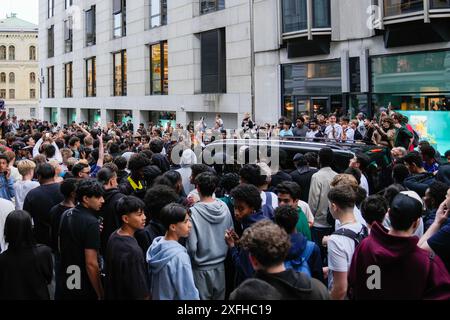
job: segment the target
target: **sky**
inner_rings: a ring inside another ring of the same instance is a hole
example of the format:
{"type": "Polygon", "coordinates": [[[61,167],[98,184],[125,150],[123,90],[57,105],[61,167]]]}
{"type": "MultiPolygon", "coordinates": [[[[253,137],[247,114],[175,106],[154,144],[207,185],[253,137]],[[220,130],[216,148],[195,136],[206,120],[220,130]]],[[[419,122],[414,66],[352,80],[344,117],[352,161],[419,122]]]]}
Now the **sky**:
{"type": "Polygon", "coordinates": [[[39,10],[38,8],[39,4],[39,0],[0,0],[0,19],[6,18],[6,14],[10,15],[10,13],[17,13],[17,17],[35,24],[37,25],[39,18],[39,10]]]}

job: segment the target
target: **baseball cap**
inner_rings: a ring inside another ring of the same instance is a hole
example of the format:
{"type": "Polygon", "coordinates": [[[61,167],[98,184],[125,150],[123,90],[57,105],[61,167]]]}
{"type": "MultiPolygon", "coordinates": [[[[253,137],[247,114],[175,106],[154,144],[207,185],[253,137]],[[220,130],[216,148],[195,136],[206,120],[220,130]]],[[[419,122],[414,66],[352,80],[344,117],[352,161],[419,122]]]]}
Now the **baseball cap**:
{"type": "Polygon", "coordinates": [[[423,200],[415,191],[407,190],[408,191],[404,191],[400,192],[400,193],[416,200],[421,204],[423,210],[425,210],[425,204],[423,200]]]}
{"type": "Polygon", "coordinates": [[[299,153],[298,153],[294,155],[293,160],[294,161],[306,161],[306,160],[303,154],[299,153]]]}

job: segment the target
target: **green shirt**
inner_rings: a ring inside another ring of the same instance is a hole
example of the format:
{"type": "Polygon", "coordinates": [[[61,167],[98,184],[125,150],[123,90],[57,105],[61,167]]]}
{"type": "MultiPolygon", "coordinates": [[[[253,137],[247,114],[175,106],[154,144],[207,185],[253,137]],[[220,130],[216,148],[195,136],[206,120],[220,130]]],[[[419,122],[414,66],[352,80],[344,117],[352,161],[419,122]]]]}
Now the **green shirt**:
{"type": "Polygon", "coordinates": [[[297,232],[303,234],[307,239],[307,240],[311,241],[311,234],[308,222],[306,216],[301,209],[302,208],[298,208],[298,211],[299,219],[297,223],[296,228],[297,232]]]}

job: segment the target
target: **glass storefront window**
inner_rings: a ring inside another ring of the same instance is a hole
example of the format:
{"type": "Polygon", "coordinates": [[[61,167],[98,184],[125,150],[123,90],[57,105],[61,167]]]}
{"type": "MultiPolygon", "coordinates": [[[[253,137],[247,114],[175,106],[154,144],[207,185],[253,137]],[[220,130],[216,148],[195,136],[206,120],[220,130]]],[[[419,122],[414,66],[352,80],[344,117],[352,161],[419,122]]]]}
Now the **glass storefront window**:
{"type": "Polygon", "coordinates": [[[307,30],[307,0],[283,0],[282,4],[283,22],[283,33],[286,33],[296,31],[307,30]]]}
{"type": "Polygon", "coordinates": [[[431,9],[439,9],[450,8],[450,0],[431,0],[431,1],[430,5],[431,9]]]}
{"type": "Polygon", "coordinates": [[[340,60],[334,60],[330,61],[324,61],[312,63],[306,63],[283,65],[284,85],[284,89],[285,95],[322,95],[341,94],[341,69],[340,60]]]}
{"type": "Polygon", "coordinates": [[[450,81],[448,81],[450,72],[450,50],[448,51],[440,51],[377,57],[371,58],[372,84],[372,92],[379,93],[430,92],[450,92],[450,81]]]}
{"type": "Polygon", "coordinates": [[[285,97],[284,100],[284,105],[282,115],[290,119],[292,119],[294,116],[294,101],[293,97],[285,97]]]}
{"type": "Polygon", "coordinates": [[[404,14],[415,12],[424,10],[423,9],[423,0],[384,0],[384,14],[386,17],[390,16],[394,16],[404,14]]]}
{"type": "Polygon", "coordinates": [[[328,28],[331,26],[330,19],[330,0],[316,0],[314,1],[313,2],[313,28],[328,28]]]}

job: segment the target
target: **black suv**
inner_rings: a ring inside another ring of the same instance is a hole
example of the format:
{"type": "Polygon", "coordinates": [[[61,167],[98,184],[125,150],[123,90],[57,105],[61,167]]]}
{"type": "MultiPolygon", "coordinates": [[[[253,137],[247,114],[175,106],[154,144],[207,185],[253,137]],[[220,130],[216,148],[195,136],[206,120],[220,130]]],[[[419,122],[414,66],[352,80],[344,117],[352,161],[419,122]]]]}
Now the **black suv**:
{"type": "MultiPolygon", "coordinates": [[[[293,139],[274,140],[256,139],[229,139],[225,140],[217,140],[207,145],[203,152],[203,163],[210,165],[213,158],[216,163],[222,161],[223,165],[213,165],[219,172],[228,171],[236,171],[244,164],[257,161],[265,162],[269,161],[268,165],[271,165],[270,158],[278,156],[278,162],[283,169],[294,169],[293,159],[295,154],[299,153],[304,154],[310,152],[318,153],[323,148],[329,147],[334,151],[335,159],[332,169],[341,174],[348,168],[350,160],[358,153],[363,153],[367,155],[371,161],[370,169],[369,171],[377,185],[376,189],[381,189],[382,187],[378,181],[383,174],[384,169],[388,167],[391,162],[390,152],[388,148],[357,143],[314,142],[300,141],[293,139]]],[[[275,166],[274,174],[278,171],[279,167],[275,166]]]]}

